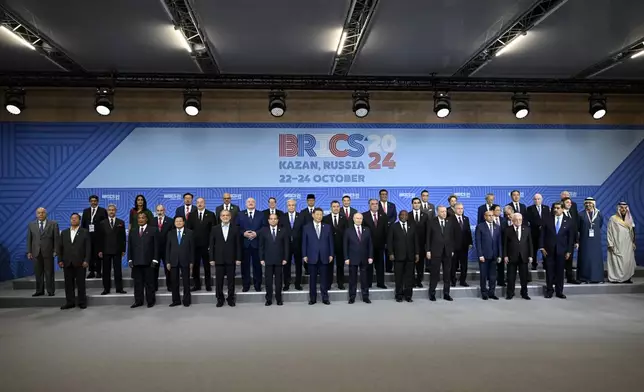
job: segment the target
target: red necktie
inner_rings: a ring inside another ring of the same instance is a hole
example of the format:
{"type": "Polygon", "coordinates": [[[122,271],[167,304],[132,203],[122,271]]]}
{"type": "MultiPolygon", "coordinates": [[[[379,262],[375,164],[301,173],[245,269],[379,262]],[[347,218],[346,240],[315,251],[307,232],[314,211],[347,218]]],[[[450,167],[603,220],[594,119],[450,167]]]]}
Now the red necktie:
{"type": "Polygon", "coordinates": [[[160,231],[162,228],[163,223],[161,222],[163,222],[162,218],[159,218],[159,220],[158,227],[160,231]]]}
{"type": "Polygon", "coordinates": [[[373,214],[374,218],[374,223],[377,227],[378,217],[377,219],[377,214],[375,213],[373,214]]]}
{"type": "Polygon", "coordinates": [[[141,227],[139,232],[139,236],[142,237],[143,231],[144,230],[143,227],[141,227]]]}
{"type": "Polygon", "coordinates": [[[361,230],[359,226],[357,229],[357,233],[359,241],[361,241],[361,230]]]}
{"type": "Polygon", "coordinates": [[[186,207],[186,211],[185,216],[186,220],[188,219],[189,215],[189,207],[186,207]]]}

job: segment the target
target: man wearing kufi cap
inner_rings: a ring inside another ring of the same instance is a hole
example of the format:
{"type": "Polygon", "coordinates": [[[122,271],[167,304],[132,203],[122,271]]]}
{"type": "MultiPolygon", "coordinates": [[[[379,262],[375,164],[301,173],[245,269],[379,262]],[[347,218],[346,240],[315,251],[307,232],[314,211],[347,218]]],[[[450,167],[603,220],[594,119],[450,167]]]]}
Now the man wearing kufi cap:
{"type": "Polygon", "coordinates": [[[634,224],[627,202],[619,202],[617,208],[617,212],[609,220],[607,231],[607,241],[608,249],[607,256],[608,278],[611,283],[632,283],[631,278],[634,276],[636,263],[635,260],[635,237],[634,224]]]}

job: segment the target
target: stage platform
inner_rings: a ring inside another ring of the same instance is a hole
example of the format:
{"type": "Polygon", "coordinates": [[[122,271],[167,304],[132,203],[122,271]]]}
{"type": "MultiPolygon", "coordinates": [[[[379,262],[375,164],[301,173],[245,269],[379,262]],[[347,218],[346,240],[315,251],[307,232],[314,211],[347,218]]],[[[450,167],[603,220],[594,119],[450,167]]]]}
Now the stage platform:
{"type": "MultiPolygon", "coordinates": [[[[56,292],[54,297],[45,296],[31,297],[35,290],[35,278],[31,276],[3,283],[0,287],[0,308],[61,306],[64,301],[64,280],[62,272],[56,272],[56,292]]],[[[612,283],[574,285],[566,284],[564,291],[566,295],[598,294],[621,294],[644,293],[644,268],[638,267],[632,284],[610,284],[612,283]]],[[[116,294],[112,285],[112,293],[102,296],[102,279],[87,279],[88,306],[113,305],[130,305],[133,301],[133,281],[130,276],[130,270],[125,268],[123,283],[127,294],[116,294]]],[[[480,298],[478,264],[470,263],[467,280],[470,287],[462,287],[458,285],[450,290],[451,296],[456,300],[463,298],[480,298]]],[[[370,292],[370,300],[394,300],[394,275],[386,272],[385,279],[386,289],[377,288],[374,284],[370,292]]],[[[237,275],[236,280],[237,303],[263,303],[265,299],[265,291],[257,292],[252,288],[248,293],[242,292],[241,277],[237,275]]],[[[533,280],[528,286],[529,296],[543,296],[545,283],[545,271],[540,270],[530,271],[533,280]]],[[[296,291],[292,284],[289,291],[283,293],[283,302],[307,302],[309,298],[308,293],[308,277],[304,276],[303,291],[296,291]]],[[[160,272],[157,305],[168,305],[171,301],[171,294],[166,290],[164,273],[160,272]]],[[[216,303],[215,293],[206,291],[202,283],[202,291],[192,293],[192,303],[216,303]]],[[[347,282],[344,290],[339,290],[334,282],[329,298],[333,302],[344,302],[348,301],[347,282]]],[[[414,299],[428,299],[429,273],[425,273],[423,288],[414,288],[414,299]]],[[[501,298],[505,296],[505,288],[497,286],[496,295],[501,298]]],[[[440,282],[436,294],[439,301],[442,300],[442,285],[440,282]]],[[[522,300],[519,295],[518,281],[515,300],[522,300]]],[[[357,302],[360,297],[359,292],[357,302]]]]}

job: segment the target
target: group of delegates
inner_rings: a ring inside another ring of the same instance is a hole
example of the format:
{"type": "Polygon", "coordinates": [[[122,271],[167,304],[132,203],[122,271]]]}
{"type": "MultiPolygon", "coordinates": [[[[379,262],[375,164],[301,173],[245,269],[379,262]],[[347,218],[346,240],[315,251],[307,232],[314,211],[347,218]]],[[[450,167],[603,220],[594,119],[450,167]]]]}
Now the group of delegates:
{"type": "MultiPolygon", "coordinates": [[[[296,200],[287,200],[287,211],[277,210],[277,199],[270,197],[267,210],[257,211],[254,198],[247,198],[244,211],[231,202],[231,195],[226,193],[214,212],[206,208],[206,201],[189,193],[183,194],[183,205],[177,208],[173,218],[167,217],[164,205],[157,205],[153,215],[143,194],[136,196],[128,225],[117,217],[117,207],[113,204],[100,208],[98,195],[89,196],[89,208],[70,217],[70,228],[60,232],[56,221],[48,220],[45,208],[37,208],[35,221],[29,224],[27,235],[27,256],[34,264],[37,286],[34,296],[54,295],[54,257],[64,271],[66,301],[61,309],[87,306],[85,278],[102,278],[104,295],[110,294],[112,269],[116,292],[123,294],[121,260],[126,254],[134,282],[134,302],[131,307],[154,307],[160,269],[165,270],[167,289],[173,293],[171,307],[191,305],[191,292],[202,290],[201,267],[205,270],[203,282],[207,291],[212,291],[212,268],[215,275],[216,307],[235,306],[235,275],[237,266],[241,268],[242,290],[247,293],[251,286],[260,293],[264,282],[266,306],[283,304],[282,291],[289,291],[292,282],[296,290],[302,290],[303,274],[309,275],[309,305],[316,304],[318,281],[323,304],[330,304],[329,293],[335,276],[338,289],[345,290],[345,264],[349,271],[349,304],[355,303],[359,276],[362,301],[368,303],[375,272],[376,287],[386,289],[385,272],[394,272],[396,302],[412,302],[413,287],[421,287],[427,264],[430,274],[429,299],[436,302],[436,287],[443,269],[443,299],[451,302],[450,287],[467,285],[468,253],[473,246],[479,262],[481,298],[485,300],[498,298],[495,294],[496,285],[507,286],[506,300],[514,297],[517,272],[520,280],[522,298],[528,299],[529,268],[537,269],[537,253],[541,253],[546,273],[546,298],[563,297],[564,277],[572,284],[604,282],[604,272],[601,242],[603,219],[592,198],[585,198],[583,211],[578,211],[567,192],[562,192],[560,201],[548,208],[539,194],[534,195],[531,207],[521,203],[519,190],[511,193],[512,201],[502,209],[488,193],[485,204],[479,206],[474,234],[459,198],[453,195],[448,198],[449,205],[435,207],[429,200],[429,191],[423,190],[420,198],[412,198],[411,209],[398,212],[396,205],[388,200],[388,191],[382,188],[377,199],[369,199],[369,210],[361,213],[351,206],[351,198],[347,195],[331,203],[331,212],[325,216],[312,193],[307,196],[306,207],[298,211],[296,200]],[[577,276],[572,271],[574,249],[578,249],[577,276]],[[180,292],[180,280],[183,286],[183,297],[180,292]],[[223,290],[226,277],[227,293],[223,290]]],[[[615,283],[630,283],[635,269],[635,246],[634,223],[627,204],[620,202],[608,225],[608,279],[615,283]]]]}

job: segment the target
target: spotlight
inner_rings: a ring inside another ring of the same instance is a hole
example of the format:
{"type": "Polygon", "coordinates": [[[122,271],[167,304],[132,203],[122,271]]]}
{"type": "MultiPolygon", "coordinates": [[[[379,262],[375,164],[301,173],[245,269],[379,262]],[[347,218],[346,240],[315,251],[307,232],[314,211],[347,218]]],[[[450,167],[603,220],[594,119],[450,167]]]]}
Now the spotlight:
{"type": "Polygon", "coordinates": [[[529,98],[527,94],[515,94],[512,98],[512,111],[517,119],[522,119],[526,117],[529,113],[529,98]]]}
{"type": "Polygon", "coordinates": [[[439,118],[445,118],[450,114],[451,110],[451,99],[446,92],[436,92],[434,96],[434,111],[439,118]]]}
{"type": "Polygon", "coordinates": [[[183,107],[186,114],[190,116],[196,116],[201,109],[201,92],[197,90],[192,90],[188,89],[184,91],[184,96],[183,107]]]}
{"type": "Polygon", "coordinates": [[[603,95],[599,94],[592,94],[589,100],[589,112],[593,118],[597,120],[602,118],[606,115],[607,111],[606,99],[603,95]]]}
{"type": "Polygon", "coordinates": [[[282,91],[271,91],[269,94],[269,101],[268,108],[271,115],[275,117],[279,117],[283,116],[286,110],[286,101],[285,103],[286,94],[282,91]]]}
{"type": "Polygon", "coordinates": [[[355,92],[352,96],[353,100],[353,111],[358,118],[362,118],[366,117],[369,113],[370,109],[369,98],[369,94],[366,92],[355,92]]]}
{"type": "Polygon", "coordinates": [[[111,112],[114,108],[113,97],[114,93],[112,88],[101,87],[97,89],[95,100],[95,109],[99,115],[106,116],[111,114],[111,112]]]}
{"type": "Polygon", "coordinates": [[[25,91],[20,88],[8,88],[5,93],[5,107],[8,112],[13,115],[19,115],[24,110],[25,106],[25,91]]]}

